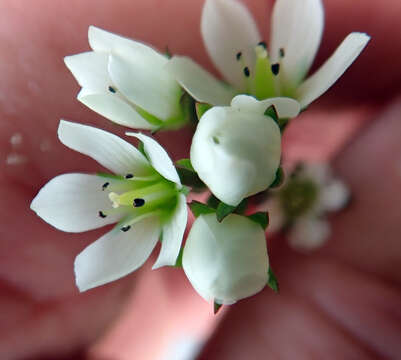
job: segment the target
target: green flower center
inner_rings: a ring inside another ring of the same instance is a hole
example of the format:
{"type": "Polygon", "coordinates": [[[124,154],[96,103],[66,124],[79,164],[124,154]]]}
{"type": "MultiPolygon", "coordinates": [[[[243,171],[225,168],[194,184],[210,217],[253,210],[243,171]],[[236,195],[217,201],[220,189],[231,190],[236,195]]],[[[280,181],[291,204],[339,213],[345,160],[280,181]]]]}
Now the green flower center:
{"type": "MultiPolygon", "coordinates": [[[[253,96],[259,100],[262,100],[280,95],[290,97],[294,97],[294,89],[289,88],[276,79],[280,72],[280,61],[272,64],[268,55],[266,43],[262,41],[255,48],[256,59],[253,72],[251,72],[250,68],[246,65],[241,52],[236,53],[236,60],[241,64],[243,73],[246,81],[246,93],[253,96]]],[[[285,51],[282,47],[279,51],[279,60],[285,57],[285,51]]]]}
{"type": "Polygon", "coordinates": [[[312,180],[308,179],[303,179],[291,178],[285,187],[282,188],[279,193],[281,205],[287,217],[291,220],[300,216],[306,213],[312,209],[315,205],[317,201],[318,197],[318,187],[312,180]]]}
{"type": "Polygon", "coordinates": [[[117,176],[106,174],[97,174],[105,178],[105,182],[99,191],[106,192],[111,204],[111,209],[106,211],[99,208],[99,216],[105,218],[109,215],[116,212],[121,213],[122,219],[120,223],[122,231],[128,231],[133,224],[141,219],[150,216],[158,216],[161,222],[165,221],[169,218],[177,204],[178,196],[177,184],[167,180],[156,172],[149,176],[140,177],[133,174],[127,174],[124,176],[117,176]]]}

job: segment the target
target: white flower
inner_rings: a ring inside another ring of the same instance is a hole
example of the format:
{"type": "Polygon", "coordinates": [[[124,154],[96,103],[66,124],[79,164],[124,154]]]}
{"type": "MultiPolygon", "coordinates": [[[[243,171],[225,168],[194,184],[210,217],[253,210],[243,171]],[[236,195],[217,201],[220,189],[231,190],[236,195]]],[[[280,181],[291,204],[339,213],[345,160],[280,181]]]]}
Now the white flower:
{"type": "Polygon", "coordinates": [[[88,33],[89,43],[93,51],[65,57],[65,63],[82,88],[78,95],[78,100],[96,112],[119,124],[133,128],[150,129],[154,130],[159,128],[172,127],[177,127],[185,121],[185,112],[181,106],[182,89],[173,77],[164,68],[168,61],[167,57],[160,54],[150,47],[143,44],[111,33],[90,25],[88,33]]]}
{"type": "Polygon", "coordinates": [[[220,224],[217,220],[215,213],[200,215],[195,221],[188,236],[183,253],[183,268],[194,289],[207,301],[213,301],[219,304],[232,304],[243,298],[251,296],[262,290],[267,285],[269,264],[264,231],[260,225],[243,216],[232,214],[226,217],[220,224]]]}
{"type": "Polygon", "coordinates": [[[81,252],[75,260],[76,285],[83,291],[117,279],[139,268],[149,256],[162,233],[162,247],[154,268],[166,265],[174,265],[178,256],[187,220],[186,198],[180,191],[182,187],[177,173],[168,155],[156,141],[142,134],[131,134],[143,142],[146,157],[133,146],[115,135],[92,127],[61,121],[58,130],[58,135],[61,142],[72,149],[91,157],[116,175],[107,174],[91,175],[74,173],[57,176],[44,186],[32,202],[31,207],[40,217],[53,226],[63,231],[72,232],[82,232],[101,227],[108,224],[118,223],[115,227],[81,252]]]}
{"type": "Polygon", "coordinates": [[[266,189],[275,179],[276,173],[280,164],[281,148],[281,137],[280,130],[277,124],[271,117],[264,115],[265,110],[274,104],[279,117],[292,117],[297,115],[300,109],[299,105],[295,100],[282,98],[259,101],[250,96],[244,95],[238,95],[232,101],[230,107],[214,107],[209,110],[201,117],[194,135],[190,153],[192,165],[202,180],[216,197],[227,204],[237,206],[243,199],[266,189]]]}
{"type": "Polygon", "coordinates": [[[216,80],[213,76],[187,57],[173,57],[167,67],[186,90],[198,101],[216,105],[228,105],[235,94],[244,93],[254,95],[258,100],[276,96],[286,96],[298,99],[303,109],[321,95],[336,82],[357,57],[370,39],[366,34],[354,32],[348,35],[335,52],[317,72],[305,80],[320,44],[324,23],[324,13],[321,0],[276,0],[272,16],[270,45],[268,51],[255,22],[246,7],[236,0],[205,0],[201,22],[201,31],[206,48],[213,62],[230,86],[216,80]]]}
{"type": "Polygon", "coordinates": [[[330,234],[330,225],[324,216],[329,212],[333,212],[338,211],[345,206],[349,198],[349,191],[345,184],[338,179],[334,179],[330,168],[327,164],[303,164],[297,169],[295,169],[294,174],[288,178],[283,186],[277,191],[273,193],[272,197],[268,200],[267,205],[270,217],[269,231],[276,232],[288,225],[289,227],[287,236],[290,244],[293,248],[304,251],[308,251],[316,249],[322,246],[328,238],[330,234]]]}

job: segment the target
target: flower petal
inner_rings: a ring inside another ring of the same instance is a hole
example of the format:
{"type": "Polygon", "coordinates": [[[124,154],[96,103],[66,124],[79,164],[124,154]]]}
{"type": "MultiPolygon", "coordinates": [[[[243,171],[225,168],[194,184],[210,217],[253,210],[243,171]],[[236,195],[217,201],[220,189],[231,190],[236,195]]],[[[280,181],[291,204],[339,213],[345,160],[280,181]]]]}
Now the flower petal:
{"type": "Polygon", "coordinates": [[[257,100],[251,96],[245,95],[237,95],[231,102],[232,107],[243,111],[247,111],[254,112],[260,114],[264,114],[267,109],[271,106],[274,105],[275,108],[280,119],[281,118],[294,118],[299,114],[300,110],[300,104],[296,100],[289,98],[283,97],[271,98],[260,101],[257,100]]]}
{"type": "Polygon", "coordinates": [[[176,183],[176,184],[181,185],[181,182],[176,169],[172,161],[167,153],[164,149],[160,144],[150,137],[140,133],[133,133],[129,132],[125,135],[135,137],[143,142],[145,152],[151,164],[156,171],[166,179],[176,183]]]}
{"type": "Polygon", "coordinates": [[[215,213],[202,215],[195,220],[187,239],[183,255],[183,268],[194,289],[207,301],[214,301],[220,304],[231,304],[241,299],[255,294],[264,288],[268,280],[268,268],[269,264],[264,231],[260,226],[245,217],[233,214],[226,217],[222,223],[217,222],[215,213]]]}
{"type": "Polygon", "coordinates": [[[311,251],[316,249],[324,245],[330,234],[330,226],[328,222],[311,216],[298,219],[290,230],[288,234],[288,240],[290,245],[295,249],[302,251],[311,251]]]}
{"type": "Polygon", "coordinates": [[[145,51],[140,47],[133,49],[127,48],[120,52],[125,56],[113,55],[110,56],[109,67],[109,73],[111,78],[118,89],[132,102],[163,121],[179,115],[179,104],[182,92],[180,87],[171,74],[170,74],[163,68],[167,61],[163,62],[159,61],[159,54],[152,50],[152,53],[145,51]]]}
{"type": "Polygon", "coordinates": [[[280,73],[280,77],[281,81],[288,84],[293,87],[297,86],[306,75],[314,59],[321,40],[324,24],[324,12],[321,0],[305,0],[301,1],[287,0],[277,0],[275,4],[272,16],[271,41],[270,54],[273,63],[281,62],[280,73]],[[280,49],[284,49],[284,57],[280,58],[280,49]]]}
{"type": "Polygon", "coordinates": [[[187,57],[174,56],[169,62],[166,67],[166,70],[170,72],[185,90],[194,98],[199,102],[207,103],[213,105],[229,105],[231,100],[235,95],[235,91],[231,88],[218,80],[191,59],[187,57]]]}
{"type": "Polygon", "coordinates": [[[121,231],[119,225],[83,250],[76,258],[74,266],[77,285],[80,291],[85,291],[91,288],[96,287],[120,278],[136,270],[144,263],[151,253],[157,243],[160,232],[160,228],[157,217],[148,217],[134,225],[130,230],[125,232],[121,231]]]}
{"type": "Polygon", "coordinates": [[[115,135],[93,127],[61,120],[58,130],[58,135],[61,142],[68,147],[74,150],[91,157],[102,165],[116,174],[122,174],[133,173],[139,175],[148,175],[152,173],[151,166],[143,155],[132,145],[115,135]]]}
{"type": "Polygon", "coordinates": [[[186,202],[186,198],[183,194],[179,194],[177,207],[173,216],[171,220],[167,224],[163,226],[162,234],[163,238],[161,249],[158,258],[152,268],[152,269],[156,269],[163,266],[170,265],[175,265],[177,258],[179,254],[183,237],[186,227],[187,223],[188,213],[186,202]]]}
{"type": "Polygon", "coordinates": [[[260,114],[229,107],[214,107],[206,112],[200,120],[193,138],[191,149],[191,162],[199,176],[217,198],[230,205],[235,206],[244,198],[264,190],[273,182],[280,162],[281,148],[281,138],[280,131],[276,123],[270,118],[260,114]]]}
{"type": "Polygon", "coordinates": [[[45,185],[39,192],[32,202],[30,207],[39,216],[48,223],[60,230],[68,232],[81,232],[91,230],[109,224],[117,222],[122,215],[122,213],[112,212],[105,218],[99,217],[99,211],[106,213],[112,209],[110,200],[108,199],[107,192],[102,191],[102,186],[105,182],[105,179],[95,175],[77,174],[64,174],[54,178],[45,185]]]}
{"type": "Polygon", "coordinates": [[[108,54],[91,52],[85,52],[79,54],[65,57],[64,61],[66,65],[81,86],[99,92],[108,93],[108,88],[111,84],[111,81],[108,75],[108,54]]]}
{"type": "Polygon", "coordinates": [[[350,191],[346,185],[341,181],[337,180],[333,180],[330,182],[321,189],[320,200],[321,206],[324,211],[338,211],[342,209],[347,203],[349,199],[350,195],[350,191]]]}
{"type": "Polygon", "coordinates": [[[206,48],[212,60],[217,68],[227,81],[239,90],[245,90],[245,78],[243,72],[244,63],[253,71],[256,56],[254,50],[255,46],[262,40],[255,22],[252,16],[246,7],[236,0],[206,0],[203,10],[201,21],[201,31],[206,48]],[[236,55],[241,51],[244,62],[237,60],[236,55]]]}
{"type": "Polygon", "coordinates": [[[365,47],[370,39],[370,37],[363,33],[350,33],[344,40],[331,57],[310,77],[297,89],[297,98],[303,109],[329,89],[341,76],[354,61],[365,47]]]}
{"type": "Polygon", "coordinates": [[[100,93],[84,88],[78,93],[77,99],[92,110],[112,121],[120,125],[138,129],[152,130],[157,128],[156,126],[149,123],[141,116],[138,113],[131,105],[116,94],[110,93],[100,93]]]}

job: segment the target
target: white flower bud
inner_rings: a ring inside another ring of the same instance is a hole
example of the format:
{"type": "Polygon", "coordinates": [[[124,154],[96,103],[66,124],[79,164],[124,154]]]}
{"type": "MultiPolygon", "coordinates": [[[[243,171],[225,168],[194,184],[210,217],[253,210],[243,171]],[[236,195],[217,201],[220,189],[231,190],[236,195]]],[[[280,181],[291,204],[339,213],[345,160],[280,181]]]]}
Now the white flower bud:
{"type": "Polygon", "coordinates": [[[241,299],[254,295],[263,289],[268,281],[268,272],[269,264],[264,231],[261,226],[246,217],[234,214],[229,215],[219,224],[215,213],[199,216],[194,223],[188,236],[183,255],[183,268],[188,278],[197,292],[207,301],[214,301],[219,304],[231,304],[241,299]]]}

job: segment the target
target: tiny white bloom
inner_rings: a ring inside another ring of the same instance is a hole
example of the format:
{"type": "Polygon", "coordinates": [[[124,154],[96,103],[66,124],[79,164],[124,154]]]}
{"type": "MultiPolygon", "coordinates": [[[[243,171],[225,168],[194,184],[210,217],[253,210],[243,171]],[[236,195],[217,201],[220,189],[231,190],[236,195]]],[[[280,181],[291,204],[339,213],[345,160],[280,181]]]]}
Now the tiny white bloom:
{"type": "Polygon", "coordinates": [[[32,202],[31,207],[42,219],[58,229],[68,232],[82,232],[101,227],[108,224],[118,223],[115,227],[81,252],[75,260],[75,271],[77,287],[82,291],[104,284],[122,277],[139,268],[147,260],[162,233],[163,238],[160,254],[153,268],[175,264],[180,248],[187,221],[186,197],[181,193],[182,186],[175,168],[164,149],[153,139],[142,134],[130,134],[142,141],[146,157],[132,145],[113,134],[88,126],[61,121],[58,130],[58,135],[61,142],[72,149],[91,157],[116,175],[108,174],[91,175],[74,173],[57,176],[44,186],[32,202]]]}
{"type": "Polygon", "coordinates": [[[276,232],[288,226],[288,235],[289,244],[294,248],[299,250],[308,251],[316,249],[322,246],[328,238],[330,234],[330,225],[324,216],[329,212],[334,212],[343,208],[346,204],[349,198],[349,191],[346,185],[338,179],[334,178],[330,167],[326,164],[303,164],[295,169],[293,175],[290,175],[283,186],[272,194],[271,198],[267,202],[267,206],[270,216],[270,220],[269,231],[276,232]]]}
{"type": "Polygon", "coordinates": [[[274,104],[279,117],[292,117],[297,115],[300,109],[299,105],[295,100],[282,98],[259,101],[250,96],[244,95],[238,95],[232,101],[229,107],[216,106],[207,111],[200,120],[193,138],[190,155],[192,164],[199,176],[217,198],[227,204],[237,206],[243,199],[266,189],[275,179],[276,173],[280,164],[281,148],[281,136],[279,126],[271,117],[264,115],[265,110],[274,104]]]}
{"type": "Polygon", "coordinates": [[[226,217],[220,224],[217,220],[215,213],[200,215],[195,221],[188,236],[183,253],[183,268],[194,289],[207,301],[214,301],[218,304],[232,304],[241,299],[254,295],[263,289],[267,285],[269,264],[264,231],[260,225],[243,216],[232,214],[226,217]]]}
{"type": "Polygon", "coordinates": [[[147,129],[170,128],[179,127],[185,120],[185,112],[180,103],[183,91],[176,81],[165,69],[168,58],[146,45],[114,34],[90,25],[88,33],[89,43],[93,51],[65,57],[65,63],[82,88],[78,95],[78,100],[96,112],[119,124],[133,128],[147,129]]]}
{"type": "Polygon", "coordinates": [[[305,80],[310,69],[321,41],[324,23],[324,12],[321,0],[276,0],[272,15],[270,47],[264,43],[254,20],[245,6],[236,0],[206,0],[203,10],[201,22],[201,31],[206,48],[215,66],[230,85],[223,84],[189,58],[174,56],[167,66],[181,84],[196,100],[214,105],[228,105],[235,94],[242,93],[254,95],[258,100],[276,96],[285,96],[294,98],[299,101],[303,109],[331,87],[359,55],[370,39],[366,34],[354,32],[348,35],[335,52],[317,72],[305,80]]]}

